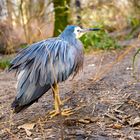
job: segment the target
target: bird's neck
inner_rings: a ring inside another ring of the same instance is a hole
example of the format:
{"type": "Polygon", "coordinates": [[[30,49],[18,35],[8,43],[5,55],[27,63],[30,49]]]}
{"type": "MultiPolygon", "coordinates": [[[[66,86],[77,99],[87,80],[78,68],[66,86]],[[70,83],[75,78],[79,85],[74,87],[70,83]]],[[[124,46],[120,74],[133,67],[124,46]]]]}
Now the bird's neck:
{"type": "Polygon", "coordinates": [[[77,40],[75,36],[75,34],[68,35],[64,33],[61,33],[59,37],[64,40],[73,45],[75,45],[76,44],[77,40]]]}

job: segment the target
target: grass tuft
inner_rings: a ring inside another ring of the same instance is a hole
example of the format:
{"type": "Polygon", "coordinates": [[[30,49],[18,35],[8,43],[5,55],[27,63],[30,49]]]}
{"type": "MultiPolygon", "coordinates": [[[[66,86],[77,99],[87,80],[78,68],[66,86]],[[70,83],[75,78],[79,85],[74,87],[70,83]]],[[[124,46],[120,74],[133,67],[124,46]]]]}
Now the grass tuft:
{"type": "Polygon", "coordinates": [[[6,58],[2,59],[0,59],[0,69],[3,69],[4,71],[4,69],[9,67],[10,63],[10,59],[6,58]]]}
{"type": "Polygon", "coordinates": [[[83,42],[84,46],[86,52],[92,50],[114,50],[122,47],[120,46],[119,46],[116,40],[117,39],[112,38],[114,37],[109,36],[108,32],[107,31],[102,28],[104,27],[98,27],[102,30],[98,31],[91,32],[87,34],[86,34],[81,37],[81,41],[83,42]]]}

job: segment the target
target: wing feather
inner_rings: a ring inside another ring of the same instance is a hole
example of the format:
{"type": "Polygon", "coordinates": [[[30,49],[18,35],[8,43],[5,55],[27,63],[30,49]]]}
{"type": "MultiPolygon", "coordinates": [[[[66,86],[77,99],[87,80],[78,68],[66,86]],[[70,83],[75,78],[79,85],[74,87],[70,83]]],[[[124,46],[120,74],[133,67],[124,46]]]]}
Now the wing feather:
{"type": "Polygon", "coordinates": [[[17,96],[15,100],[14,105],[19,107],[19,104],[23,106],[29,104],[33,102],[40,97],[55,83],[61,82],[66,80],[72,74],[77,71],[78,66],[80,61],[84,61],[79,59],[81,57],[76,57],[79,55],[79,51],[83,52],[82,51],[82,49],[78,50],[78,49],[67,42],[59,38],[51,38],[53,39],[44,40],[40,42],[31,45],[29,48],[25,49],[18,54],[11,62],[11,66],[10,66],[9,70],[18,70],[19,74],[21,73],[21,75],[18,81],[17,88],[17,96]],[[23,73],[20,72],[22,71],[23,73]]]}

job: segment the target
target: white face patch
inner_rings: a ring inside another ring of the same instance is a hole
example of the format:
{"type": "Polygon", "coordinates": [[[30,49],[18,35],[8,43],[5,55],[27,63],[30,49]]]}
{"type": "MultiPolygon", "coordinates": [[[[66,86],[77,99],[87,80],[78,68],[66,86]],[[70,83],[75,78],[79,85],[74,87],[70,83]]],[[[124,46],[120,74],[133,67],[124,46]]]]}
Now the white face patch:
{"type": "Polygon", "coordinates": [[[79,27],[75,27],[74,32],[76,36],[76,38],[79,38],[85,33],[81,32],[83,30],[79,27]]]}

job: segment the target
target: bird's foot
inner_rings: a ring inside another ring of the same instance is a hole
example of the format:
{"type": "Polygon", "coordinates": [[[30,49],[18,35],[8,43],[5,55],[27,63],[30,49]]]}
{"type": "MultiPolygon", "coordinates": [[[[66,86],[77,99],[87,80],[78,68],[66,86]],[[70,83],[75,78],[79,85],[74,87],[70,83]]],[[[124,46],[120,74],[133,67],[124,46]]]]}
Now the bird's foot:
{"type": "Polygon", "coordinates": [[[50,117],[52,118],[58,115],[67,116],[65,117],[72,115],[73,113],[72,109],[70,108],[66,108],[68,109],[64,109],[60,111],[54,110],[49,113],[50,117]]]}
{"type": "Polygon", "coordinates": [[[61,115],[64,116],[69,116],[73,114],[74,113],[72,109],[73,108],[66,108],[68,109],[64,109],[61,111],[61,115]]]}
{"type": "Polygon", "coordinates": [[[55,110],[54,110],[50,112],[49,111],[50,118],[52,118],[60,114],[60,112],[55,110]]]}

